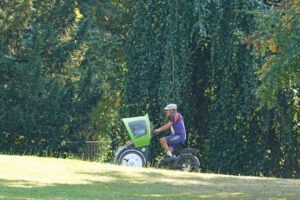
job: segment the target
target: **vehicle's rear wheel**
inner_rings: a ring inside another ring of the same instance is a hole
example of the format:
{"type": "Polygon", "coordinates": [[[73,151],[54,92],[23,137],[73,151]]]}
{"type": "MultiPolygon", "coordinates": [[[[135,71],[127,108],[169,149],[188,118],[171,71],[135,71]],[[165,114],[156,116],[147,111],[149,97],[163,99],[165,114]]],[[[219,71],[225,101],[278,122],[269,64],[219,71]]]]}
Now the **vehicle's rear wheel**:
{"type": "Polygon", "coordinates": [[[197,157],[196,157],[192,155],[180,155],[174,162],[174,163],[173,167],[177,169],[181,169],[183,171],[194,172],[198,172],[200,167],[200,163],[197,157]]]}
{"type": "Polygon", "coordinates": [[[138,167],[144,167],[146,164],[146,160],[143,154],[137,150],[131,149],[124,152],[123,153],[120,157],[118,164],[123,166],[138,167]]]}

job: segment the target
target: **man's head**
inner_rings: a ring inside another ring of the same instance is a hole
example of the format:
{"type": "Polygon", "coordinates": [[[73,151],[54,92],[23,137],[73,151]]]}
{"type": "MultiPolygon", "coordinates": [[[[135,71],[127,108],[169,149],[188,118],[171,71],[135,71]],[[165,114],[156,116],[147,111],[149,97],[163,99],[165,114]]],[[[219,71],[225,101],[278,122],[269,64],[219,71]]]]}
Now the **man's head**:
{"type": "Polygon", "coordinates": [[[171,116],[177,109],[177,105],[175,104],[168,104],[164,109],[166,113],[167,116],[170,117],[171,117],[171,116]]]}

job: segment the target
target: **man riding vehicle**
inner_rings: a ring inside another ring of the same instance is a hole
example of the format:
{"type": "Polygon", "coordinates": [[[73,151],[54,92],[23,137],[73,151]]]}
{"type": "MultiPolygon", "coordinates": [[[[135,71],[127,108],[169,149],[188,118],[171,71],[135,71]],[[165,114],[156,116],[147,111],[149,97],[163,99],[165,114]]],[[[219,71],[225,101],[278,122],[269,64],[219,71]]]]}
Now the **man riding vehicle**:
{"type": "Polygon", "coordinates": [[[164,109],[169,119],[169,122],[159,128],[154,130],[154,133],[158,133],[163,132],[170,129],[171,131],[171,135],[164,137],[160,138],[160,142],[162,147],[166,153],[167,156],[173,156],[172,153],[175,149],[178,144],[183,143],[185,142],[186,138],[186,132],[184,122],[184,120],[182,116],[178,111],[177,113],[177,105],[175,104],[168,104],[164,109]]]}

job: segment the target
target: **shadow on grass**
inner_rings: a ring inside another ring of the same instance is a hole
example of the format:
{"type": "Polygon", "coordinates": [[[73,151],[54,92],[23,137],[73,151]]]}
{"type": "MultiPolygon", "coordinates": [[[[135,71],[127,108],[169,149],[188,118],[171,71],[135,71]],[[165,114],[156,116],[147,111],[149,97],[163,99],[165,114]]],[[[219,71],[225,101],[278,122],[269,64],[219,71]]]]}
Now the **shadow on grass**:
{"type": "Polygon", "coordinates": [[[98,181],[93,182],[89,184],[58,184],[39,186],[33,186],[31,182],[21,181],[16,181],[0,180],[0,199],[9,199],[13,200],[20,199],[47,199],[51,200],[70,199],[78,199],[82,200],[87,199],[115,199],[129,200],[140,199],[184,199],[215,198],[234,199],[235,197],[238,199],[244,197],[239,194],[228,193],[210,194],[201,194],[202,189],[198,188],[194,191],[185,188],[181,188],[168,184],[153,183],[147,184],[117,182],[105,183],[98,181]],[[17,185],[23,185],[21,186],[15,186],[17,185]]]}
{"type": "Polygon", "coordinates": [[[281,182],[277,182],[281,179],[260,179],[258,178],[248,179],[236,177],[222,176],[204,177],[206,176],[187,176],[183,173],[174,177],[170,174],[166,174],[157,172],[142,172],[132,173],[117,171],[111,171],[108,173],[103,173],[100,171],[95,173],[83,172],[78,173],[78,176],[84,177],[83,184],[61,184],[55,183],[47,184],[47,180],[37,182],[22,180],[10,180],[0,179],[0,199],[34,199],[32,200],[41,199],[57,200],[66,199],[78,199],[82,200],[89,199],[115,199],[129,200],[140,199],[232,199],[298,199],[300,194],[299,187],[300,180],[296,182],[289,183],[284,180],[281,182]]]}

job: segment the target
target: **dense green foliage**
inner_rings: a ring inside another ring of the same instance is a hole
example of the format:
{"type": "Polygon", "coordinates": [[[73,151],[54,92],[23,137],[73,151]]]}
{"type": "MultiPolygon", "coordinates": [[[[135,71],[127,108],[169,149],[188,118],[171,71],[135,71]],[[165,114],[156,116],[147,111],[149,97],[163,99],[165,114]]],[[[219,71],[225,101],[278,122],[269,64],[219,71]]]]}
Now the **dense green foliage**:
{"type": "Polygon", "coordinates": [[[1,8],[1,68],[1,120],[0,124],[1,151],[7,152],[22,153],[26,152],[39,154],[45,152],[60,153],[70,150],[75,143],[75,151],[82,142],[91,137],[90,132],[94,123],[93,119],[97,120],[103,118],[103,113],[93,118],[93,109],[97,106],[106,108],[108,115],[114,107],[113,103],[110,108],[102,102],[108,102],[112,97],[118,96],[116,91],[118,80],[119,73],[116,64],[120,58],[117,46],[119,35],[115,36],[109,29],[111,25],[107,25],[106,18],[110,17],[109,12],[110,7],[104,3],[91,2],[61,1],[47,1],[39,2],[27,1],[1,1],[1,8]]]}
{"type": "MultiPolygon", "coordinates": [[[[85,140],[111,139],[113,150],[125,140],[127,136],[120,118],[148,114],[156,127],[166,122],[162,108],[168,103],[177,103],[186,123],[188,134],[188,145],[200,149],[202,170],[223,173],[291,177],[300,177],[300,113],[299,65],[300,53],[299,20],[300,4],[299,0],[286,1],[232,0],[157,0],[125,1],[117,0],[59,1],[5,0],[0,3],[0,88],[0,151],[5,152],[37,154],[54,153],[59,155],[68,151],[77,152],[85,140]]],[[[157,144],[157,151],[154,155],[162,150],[157,144]]],[[[110,150],[108,158],[113,156],[110,150]]]]}

